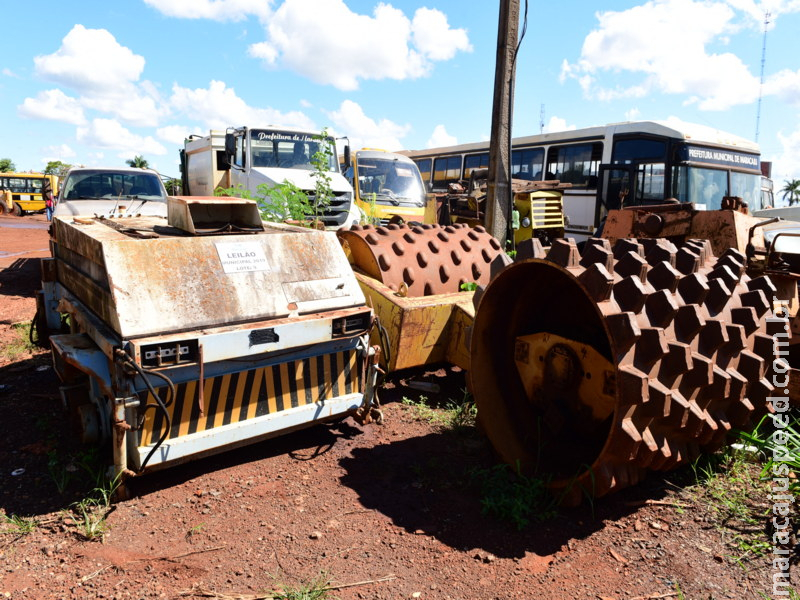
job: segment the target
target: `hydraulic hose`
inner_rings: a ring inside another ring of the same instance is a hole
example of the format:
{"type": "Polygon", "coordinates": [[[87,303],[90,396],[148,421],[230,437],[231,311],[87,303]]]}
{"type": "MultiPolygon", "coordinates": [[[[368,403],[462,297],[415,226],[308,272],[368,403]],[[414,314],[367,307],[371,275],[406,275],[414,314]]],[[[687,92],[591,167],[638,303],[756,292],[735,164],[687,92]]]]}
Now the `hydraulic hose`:
{"type": "Polygon", "coordinates": [[[141,412],[140,420],[137,429],[141,428],[147,410],[153,408],[161,411],[164,417],[166,425],[160,438],[147,455],[138,470],[139,473],[143,472],[154,453],[164,442],[168,436],[171,428],[171,417],[167,409],[172,403],[176,395],[175,386],[171,379],[161,373],[143,368],[134,361],[122,350],[117,350],[117,356],[122,359],[123,364],[130,366],[138,373],[143,380],[149,392],[155,400],[155,403],[145,404],[141,412]],[[166,401],[162,400],[147,376],[152,375],[164,380],[169,390],[169,394],[166,401]]]}

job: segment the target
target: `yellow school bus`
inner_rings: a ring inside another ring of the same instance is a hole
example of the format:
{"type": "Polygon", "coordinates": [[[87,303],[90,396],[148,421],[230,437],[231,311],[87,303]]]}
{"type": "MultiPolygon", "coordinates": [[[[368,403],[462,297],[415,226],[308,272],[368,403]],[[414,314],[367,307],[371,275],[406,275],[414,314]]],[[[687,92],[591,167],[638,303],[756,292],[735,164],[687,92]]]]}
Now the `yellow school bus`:
{"type": "Polygon", "coordinates": [[[47,175],[40,173],[19,173],[0,173],[0,215],[9,214],[20,216],[28,212],[39,212],[45,210],[45,202],[42,196],[42,187],[45,179],[49,180],[54,198],[57,193],[58,179],[57,175],[47,175]]]}

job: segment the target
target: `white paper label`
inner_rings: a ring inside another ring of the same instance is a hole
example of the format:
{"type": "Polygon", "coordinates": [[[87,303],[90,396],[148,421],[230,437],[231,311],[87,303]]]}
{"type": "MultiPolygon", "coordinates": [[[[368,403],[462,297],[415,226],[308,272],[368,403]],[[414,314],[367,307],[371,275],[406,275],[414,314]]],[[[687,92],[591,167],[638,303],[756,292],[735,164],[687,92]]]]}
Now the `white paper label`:
{"type": "Polygon", "coordinates": [[[216,243],[215,245],[225,273],[230,273],[264,271],[271,271],[270,266],[267,261],[263,248],[259,243],[253,242],[236,242],[232,243],[216,243]]]}

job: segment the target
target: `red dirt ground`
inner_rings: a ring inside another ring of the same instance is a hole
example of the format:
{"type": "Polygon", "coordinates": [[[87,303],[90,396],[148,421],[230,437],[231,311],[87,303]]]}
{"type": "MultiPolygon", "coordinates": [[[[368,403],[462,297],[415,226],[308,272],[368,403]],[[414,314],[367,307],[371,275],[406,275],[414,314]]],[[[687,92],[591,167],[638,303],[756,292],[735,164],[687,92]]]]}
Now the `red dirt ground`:
{"type": "MultiPolygon", "coordinates": [[[[57,381],[45,352],[34,352],[10,362],[0,357],[0,515],[35,517],[40,525],[29,535],[15,535],[0,527],[0,596],[17,599],[108,598],[254,598],[280,585],[307,582],[324,572],[334,585],[357,584],[332,591],[339,599],[451,599],[624,600],[665,598],[759,600],[772,594],[770,556],[737,562],[729,531],[717,526],[703,502],[679,489],[687,473],[648,479],[644,484],[581,508],[559,511],[553,518],[520,530],[481,511],[482,492],[471,483],[472,473],[495,464],[489,445],[475,427],[454,433],[421,420],[401,398],[418,399],[420,394],[405,385],[410,377],[440,383],[443,392],[429,395],[431,400],[460,399],[464,374],[450,368],[393,375],[382,392],[386,424],[361,426],[350,420],[313,428],[135,480],[132,499],[117,503],[108,517],[109,530],[103,543],[80,540],[72,520],[60,512],[87,492],[78,458],[85,455],[73,445],[60,404],[57,381]]],[[[38,257],[49,255],[47,230],[7,228],[19,220],[0,216],[0,347],[16,335],[9,324],[31,320],[35,311],[33,295],[38,286],[38,257]]],[[[42,216],[22,217],[22,222],[45,224],[42,216]]]]}

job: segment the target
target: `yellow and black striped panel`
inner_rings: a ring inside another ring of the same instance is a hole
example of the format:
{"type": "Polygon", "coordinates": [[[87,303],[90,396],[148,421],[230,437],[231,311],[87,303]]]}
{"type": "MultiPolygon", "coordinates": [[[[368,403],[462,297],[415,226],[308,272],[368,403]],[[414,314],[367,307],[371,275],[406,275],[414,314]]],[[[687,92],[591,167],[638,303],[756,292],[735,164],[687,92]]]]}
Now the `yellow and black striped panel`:
{"type": "MultiPolygon", "coordinates": [[[[200,397],[197,380],[176,385],[176,397],[167,409],[170,414],[171,426],[167,439],[174,438],[217,427],[357,392],[362,389],[362,373],[359,365],[357,352],[353,350],[314,357],[205,379],[203,390],[204,415],[200,416],[200,397]]],[[[139,446],[147,446],[159,440],[167,423],[161,410],[150,408],[146,413],[140,436],[139,446]]],[[[168,397],[168,387],[155,388],[163,401],[168,397]]],[[[146,401],[148,405],[156,402],[149,392],[146,401]]]]}

